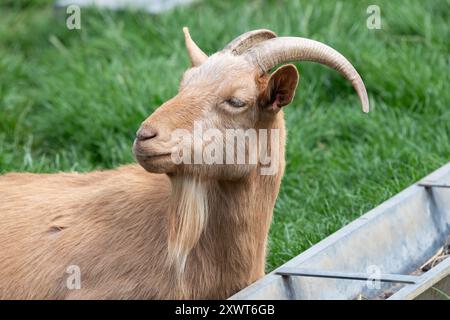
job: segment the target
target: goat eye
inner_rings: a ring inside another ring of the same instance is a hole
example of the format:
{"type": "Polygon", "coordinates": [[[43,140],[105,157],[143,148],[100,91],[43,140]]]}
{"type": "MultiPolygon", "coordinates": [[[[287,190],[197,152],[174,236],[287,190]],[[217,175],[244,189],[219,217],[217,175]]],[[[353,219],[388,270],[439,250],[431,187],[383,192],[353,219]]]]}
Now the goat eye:
{"type": "Polygon", "coordinates": [[[229,104],[231,106],[236,108],[240,108],[245,106],[245,102],[237,98],[233,97],[226,100],[225,99],[225,103],[229,104]]]}

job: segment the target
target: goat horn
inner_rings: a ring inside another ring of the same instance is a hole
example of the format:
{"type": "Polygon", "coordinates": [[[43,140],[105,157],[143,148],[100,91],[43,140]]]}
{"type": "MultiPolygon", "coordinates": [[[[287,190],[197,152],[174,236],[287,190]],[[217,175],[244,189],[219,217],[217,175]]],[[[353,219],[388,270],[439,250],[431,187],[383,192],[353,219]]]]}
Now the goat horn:
{"type": "Polygon", "coordinates": [[[309,39],[297,37],[278,37],[260,43],[248,50],[246,54],[261,70],[262,75],[280,63],[294,61],[311,61],[320,63],[328,66],[338,71],[350,81],[357,92],[364,112],[369,112],[369,104],[368,97],[365,86],[361,77],[351,63],[341,54],[332,48],[320,42],[309,39]]]}
{"type": "Polygon", "coordinates": [[[237,55],[241,54],[256,44],[269,39],[277,37],[275,33],[270,30],[266,29],[260,29],[251,31],[245,33],[236,38],[227,45],[223,50],[230,50],[233,54],[237,55]]]}
{"type": "Polygon", "coordinates": [[[183,31],[185,36],[185,42],[188,54],[190,58],[193,67],[198,66],[204,62],[208,57],[196,44],[192,39],[189,33],[189,29],[187,27],[183,27],[183,31]]]}

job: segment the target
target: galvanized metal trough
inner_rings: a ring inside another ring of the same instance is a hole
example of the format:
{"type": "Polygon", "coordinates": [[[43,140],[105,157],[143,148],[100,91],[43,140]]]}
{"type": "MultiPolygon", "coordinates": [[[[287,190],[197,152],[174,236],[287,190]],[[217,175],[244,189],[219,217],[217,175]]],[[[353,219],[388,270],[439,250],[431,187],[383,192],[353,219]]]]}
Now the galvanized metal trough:
{"type": "Polygon", "coordinates": [[[450,237],[450,162],[422,180],[375,208],[243,290],[234,295],[229,299],[411,299],[450,299],[450,258],[441,255],[442,261],[425,273],[420,271],[421,266],[434,256],[450,237]]]}

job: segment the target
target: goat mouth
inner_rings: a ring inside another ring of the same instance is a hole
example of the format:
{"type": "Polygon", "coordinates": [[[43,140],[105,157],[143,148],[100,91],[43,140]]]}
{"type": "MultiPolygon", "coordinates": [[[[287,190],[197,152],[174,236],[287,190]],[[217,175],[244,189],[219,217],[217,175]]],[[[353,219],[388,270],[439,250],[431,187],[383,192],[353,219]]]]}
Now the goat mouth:
{"type": "Polygon", "coordinates": [[[135,141],[133,145],[133,152],[136,157],[142,159],[153,159],[165,157],[171,155],[171,153],[169,152],[161,152],[146,150],[140,144],[135,141]]]}
{"type": "Polygon", "coordinates": [[[136,155],[136,157],[143,159],[155,159],[164,158],[171,155],[171,153],[167,153],[149,154],[145,154],[139,153],[134,155],[136,155]]]}

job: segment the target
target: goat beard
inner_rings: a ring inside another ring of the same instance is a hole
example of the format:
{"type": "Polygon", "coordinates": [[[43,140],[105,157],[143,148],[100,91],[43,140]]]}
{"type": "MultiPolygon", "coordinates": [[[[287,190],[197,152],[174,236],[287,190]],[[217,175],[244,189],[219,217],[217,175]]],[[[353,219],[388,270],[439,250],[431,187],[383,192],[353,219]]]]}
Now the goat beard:
{"type": "Polygon", "coordinates": [[[188,256],[199,241],[207,224],[208,218],[208,195],[207,182],[201,180],[200,178],[192,176],[181,176],[176,175],[171,176],[172,192],[169,208],[168,247],[168,264],[174,270],[177,277],[178,283],[182,286],[184,273],[188,256]]]}

